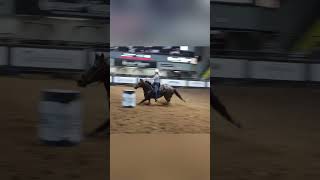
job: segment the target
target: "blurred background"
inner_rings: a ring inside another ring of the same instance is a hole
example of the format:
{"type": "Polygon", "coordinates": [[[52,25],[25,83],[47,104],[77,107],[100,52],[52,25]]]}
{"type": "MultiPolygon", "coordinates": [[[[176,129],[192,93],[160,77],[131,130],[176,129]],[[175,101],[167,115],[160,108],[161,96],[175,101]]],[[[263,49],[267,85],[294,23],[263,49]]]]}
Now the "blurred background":
{"type": "Polygon", "coordinates": [[[219,96],[235,119],[243,124],[243,129],[235,129],[227,123],[213,110],[211,116],[213,132],[211,145],[213,150],[211,166],[214,178],[221,179],[302,179],[306,177],[310,179],[316,179],[320,176],[318,172],[320,168],[317,155],[320,147],[315,145],[320,136],[318,129],[320,125],[317,120],[319,115],[318,110],[319,103],[316,99],[320,98],[319,81],[319,14],[317,9],[320,2],[315,0],[306,1],[292,0],[211,0],[211,78],[212,90],[219,96]]]}
{"type": "Polygon", "coordinates": [[[314,59],[317,53],[319,37],[318,38],[319,25],[318,21],[319,17],[317,10],[319,2],[315,0],[304,2],[296,0],[289,0],[285,1],[279,0],[235,0],[211,0],[211,40],[212,56],[217,56],[222,55],[232,57],[249,57],[266,58],[294,60],[301,59],[314,59]]]}
{"type": "Polygon", "coordinates": [[[110,41],[112,46],[179,46],[183,45],[188,46],[209,46],[209,41],[208,37],[210,24],[210,4],[209,0],[173,0],[175,1],[165,0],[160,1],[154,0],[138,0],[133,2],[129,0],[115,0],[111,2],[111,14],[110,41]]]}
{"type": "Polygon", "coordinates": [[[39,71],[43,68],[43,72],[54,71],[53,69],[66,72],[79,71],[85,69],[94,56],[94,52],[107,52],[109,43],[108,24],[109,21],[107,17],[109,11],[107,2],[98,0],[90,1],[55,1],[43,0],[11,1],[1,0],[1,15],[0,19],[1,23],[0,33],[1,53],[1,65],[13,69],[21,71],[27,70],[34,71],[39,71]],[[58,60],[62,55],[65,60],[58,60]]]}
{"type": "Polygon", "coordinates": [[[4,148],[0,149],[1,157],[1,172],[0,179],[106,179],[108,175],[108,143],[106,137],[102,137],[89,141],[83,141],[77,146],[56,148],[40,144],[38,131],[40,120],[39,104],[43,99],[41,91],[47,89],[59,89],[63,91],[73,91],[80,92],[82,108],[83,133],[90,131],[105,121],[108,114],[106,110],[107,98],[103,85],[96,85],[86,89],[77,87],[76,81],[81,73],[90,67],[95,57],[95,53],[104,53],[107,58],[109,47],[109,2],[102,0],[15,0],[0,0],[0,77],[1,89],[0,97],[1,141],[4,148]]]}
{"type": "Polygon", "coordinates": [[[201,47],[179,46],[133,46],[128,47],[111,47],[110,57],[110,63],[111,67],[110,71],[111,75],[120,75],[145,77],[149,77],[154,75],[154,70],[158,68],[161,72],[161,77],[166,78],[180,79],[189,80],[209,80],[210,76],[210,73],[208,73],[210,65],[209,56],[210,47],[201,47]],[[138,62],[144,62],[138,59],[141,57],[149,61],[144,61],[145,64],[140,65],[138,64],[123,63],[123,61],[138,62]]]}
{"type": "MultiPolygon", "coordinates": [[[[114,3],[116,11],[111,23],[115,29],[111,29],[112,47],[111,58],[111,74],[118,76],[148,76],[156,68],[162,69],[166,77],[174,79],[207,80],[211,70],[211,82],[212,90],[219,96],[235,119],[243,124],[243,129],[234,129],[213,111],[211,115],[214,132],[211,137],[214,152],[211,166],[214,177],[222,179],[304,179],[318,179],[320,166],[318,140],[320,136],[319,131],[318,111],[320,94],[318,86],[319,78],[319,14],[317,10],[319,2],[315,0],[212,0],[199,3],[188,1],[146,3],[142,6],[143,1],[132,3],[118,1],[114,3]],[[118,67],[115,62],[124,57],[132,57],[132,54],[144,54],[145,59],[150,55],[155,57],[157,64],[143,70],[139,68],[118,67]],[[205,53],[194,46],[208,46],[210,40],[211,69],[205,68],[205,53]],[[178,66],[172,65],[173,61],[180,61],[178,66]],[[191,63],[184,62],[197,62],[197,66],[191,63]],[[181,58],[168,58],[172,56],[181,58]]],[[[108,169],[105,137],[81,143],[80,146],[62,150],[39,145],[37,137],[38,117],[38,105],[41,100],[40,91],[49,88],[55,88],[80,91],[85,105],[84,131],[91,130],[104,121],[106,116],[105,107],[105,91],[102,86],[94,85],[86,89],[77,88],[75,80],[80,73],[90,67],[96,52],[109,52],[109,2],[94,0],[90,1],[76,0],[36,0],[20,1],[0,0],[0,61],[1,105],[0,118],[2,122],[0,129],[3,144],[1,164],[1,179],[76,179],[105,178],[108,169]]],[[[198,139],[194,139],[189,143],[200,142],[199,153],[190,152],[186,156],[197,157],[208,144],[207,135],[198,139]]],[[[134,166],[145,154],[138,157],[126,151],[116,156],[123,160],[123,153],[135,158],[131,162],[134,166]]],[[[120,149],[130,149],[120,142],[130,141],[130,137],[123,137],[114,142],[120,149]]],[[[207,160],[209,156],[207,152],[198,162],[208,168],[207,160]]],[[[165,144],[169,138],[175,142],[182,142],[179,138],[173,140],[173,135],[160,140],[165,144]]],[[[207,172],[199,172],[201,177],[208,177],[207,172]]],[[[188,163],[178,159],[183,164],[192,165],[193,159],[188,163]]],[[[116,172],[121,175],[122,162],[116,172]]],[[[159,151],[168,153],[169,147],[159,151]]],[[[149,144],[155,143],[155,139],[150,139],[149,144]]],[[[140,142],[141,137],[137,137],[136,142],[140,142]]],[[[158,156],[154,153],[150,159],[158,156]]],[[[197,169],[197,164],[191,168],[197,169]]]]}

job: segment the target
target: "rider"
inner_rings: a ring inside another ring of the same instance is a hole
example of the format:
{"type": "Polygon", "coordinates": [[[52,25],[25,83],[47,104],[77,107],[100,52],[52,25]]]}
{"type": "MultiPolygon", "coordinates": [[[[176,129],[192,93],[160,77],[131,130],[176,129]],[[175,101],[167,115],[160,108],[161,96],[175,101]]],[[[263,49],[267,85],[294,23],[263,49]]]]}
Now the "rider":
{"type": "Polygon", "coordinates": [[[159,70],[157,69],[155,69],[155,74],[153,78],[153,84],[154,88],[155,100],[157,103],[157,98],[159,97],[160,81],[160,79],[159,70]]]}

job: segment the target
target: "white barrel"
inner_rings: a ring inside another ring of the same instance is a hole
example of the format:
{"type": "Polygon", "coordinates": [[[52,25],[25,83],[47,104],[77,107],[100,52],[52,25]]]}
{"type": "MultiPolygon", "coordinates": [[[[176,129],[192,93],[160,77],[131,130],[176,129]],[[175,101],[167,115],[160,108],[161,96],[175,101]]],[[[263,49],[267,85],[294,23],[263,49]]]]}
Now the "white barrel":
{"type": "Polygon", "coordinates": [[[131,90],[124,90],[122,96],[122,106],[125,107],[131,107],[131,108],[136,106],[136,96],[135,91],[131,90]]]}
{"type": "Polygon", "coordinates": [[[58,90],[51,89],[42,91],[42,99],[39,106],[40,115],[39,130],[39,137],[41,141],[47,144],[52,145],[74,145],[80,143],[82,136],[82,126],[81,103],[80,92],[76,91],[58,90]]]}

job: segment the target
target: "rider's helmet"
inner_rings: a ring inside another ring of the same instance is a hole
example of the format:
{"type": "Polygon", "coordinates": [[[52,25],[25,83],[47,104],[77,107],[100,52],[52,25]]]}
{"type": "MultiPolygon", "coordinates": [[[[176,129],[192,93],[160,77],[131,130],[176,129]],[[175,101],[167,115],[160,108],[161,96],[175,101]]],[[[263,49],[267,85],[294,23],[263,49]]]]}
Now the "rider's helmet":
{"type": "Polygon", "coordinates": [[[155,69],[155,73],[158,73],[159,75],[159,69],[155,69]]]}

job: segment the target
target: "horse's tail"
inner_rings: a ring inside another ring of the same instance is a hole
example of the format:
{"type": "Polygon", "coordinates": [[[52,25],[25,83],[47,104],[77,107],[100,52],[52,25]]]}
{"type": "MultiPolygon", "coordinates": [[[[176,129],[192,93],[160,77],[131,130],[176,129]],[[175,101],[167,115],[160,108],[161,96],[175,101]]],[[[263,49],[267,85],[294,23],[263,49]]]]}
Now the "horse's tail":
{"type": "Polygon", "coordinates": [[[224,117],[225,117],[227,121],[228,121],[234,125],[239,128],[241,128],[241,124],[238,122],[234,121],[234,120],[229,113],[226,108],[218,98],[219,97],[215,96],[211,91],[210,101],[211,101],[210,103],[213,108],[217,111],[224,117]]]}
{"type": "Polygon", "coordinates": [[[174,88],[174,92],[177,97],[178,95],[178,98],[185,102],[186,102],[181,96],[179,92],[175,89],[174,88]]]}

